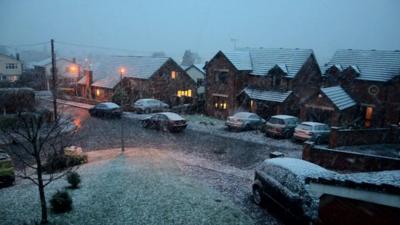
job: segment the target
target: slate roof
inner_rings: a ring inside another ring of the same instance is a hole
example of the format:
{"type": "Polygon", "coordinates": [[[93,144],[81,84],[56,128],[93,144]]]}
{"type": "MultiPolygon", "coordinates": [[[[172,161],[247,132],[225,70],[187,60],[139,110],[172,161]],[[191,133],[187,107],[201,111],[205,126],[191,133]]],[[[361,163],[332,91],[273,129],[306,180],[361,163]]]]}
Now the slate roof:
{"type": "Polygon", "coordinates": [[[345,69],[351,66],[357,71],[358,70],[361,75],[355,79],[385,82],[390,80],[394,77],[400,74],[400,51],[398,50],[393,51],[385,50],[356,50],[349,49],[345,50],[337,50],[332,58],[329,63],[325,65],[324,72],[330,67],[334,65],[339,65],[345,69]]]}
{"type": "MultiPolygon", "coordinates": [[[[113,88],[118,83],[120,78],[119,69],[122,67],[126,69],[126,74],[124,74],[124,77],[129,77],[133,78],[146,79],[150,78],[157,70],[167,62],[171,58],[165,57],[136,56],[108,56],[106,57],[98,58],[93,64],[92,68],[93,72],[93,86],[109,88],[113,88]]],[[[77,83],[81,84],[85,84],[84,77],[77,83]]]]}
{"type": "Polygon", "coordinates": [[[273,68],[277,66],[287,73],[288,77],[292,78],[298,73],[300,69],[306,61],[313,53],[313,49],[305,49],[269,48],[263,48],[255,49],[249,48],[251,49],[246,49],[238,50],[231,52],[222,52],[238,70],[249,70],[254,75],[266,75],[273,68]]]}
{"type": "Polygon", "coordinates": [[[283,103],[289,96],[292,92],[292,91],[283,92],[275,91],[268,91],[256,89],[246,88],[240,93],[245,93],[250,99],[266,101],[275,102],[283,103]]]}
{"type": "Polygon", "coordinates": [[[339,86],[335,86],[333,87],[321,88],[321,90],[335,105],[339,110],[343,110],[351,107],[355,105],[356,105],[356,103],[344,90],[344,89],[339,86]]]}

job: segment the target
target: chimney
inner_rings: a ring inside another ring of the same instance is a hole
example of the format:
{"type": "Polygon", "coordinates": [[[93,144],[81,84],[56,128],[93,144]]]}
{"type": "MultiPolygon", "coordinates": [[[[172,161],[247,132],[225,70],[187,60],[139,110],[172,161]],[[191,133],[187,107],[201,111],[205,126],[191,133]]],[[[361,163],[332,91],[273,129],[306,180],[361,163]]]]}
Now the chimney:
{"type": "Polygon", "coordinates": [[[75,65],[76,63],[76,58],[74,57],[73,56],[72,61],[75,65]]]}
{"type": "Polygon", "coordinates": [[[20,61],[20,54],[18,53],[16,53],[16,60],[20,61]]]}
{"type": "Polygon", "coordinates": [[[86,93],[86,97],[90,99],[92,98],[91,87],[91,86],[93,82],[93,71],[89,70],[84,70],[85,78],[85,85],[86,93]]]}

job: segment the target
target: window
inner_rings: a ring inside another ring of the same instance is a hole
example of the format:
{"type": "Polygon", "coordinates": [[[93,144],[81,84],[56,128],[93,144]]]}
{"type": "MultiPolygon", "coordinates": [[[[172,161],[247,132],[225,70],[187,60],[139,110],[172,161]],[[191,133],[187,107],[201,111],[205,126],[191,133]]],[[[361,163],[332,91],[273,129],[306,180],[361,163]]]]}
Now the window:
{"type": "Polygon", "coordinates": [[[276,75],[273,75],[272,78],[272,87],[280,87],[281,82],[281,78],[276,75]]]}
{"type": "Polygon", "coordinates": [[[19,66],[15,63],[6,63],[6,69],[17,69],[18,67],[19,66]]]}
{"type": "Polygon", "coordinates": [[[214,96],[213,99],[214,108],[218,110],[226,110],[228,106],[227,102],[227,98],[225,97],[218,96],[214,96]]]}
{"type": "Polygon", "coordinates": [[[226,71],[217,71],[215,74],[215,82],[225,84],[229,83],[228,82],[228,72],[226,71]]]}
{"type": "Polygon", "coordinates": [[[176,79],[177,74],[176,71],[171,71],[171,79],[176,79]]]}
{"type": "Polygon", "coordinates": [[[180,97],[184,97],[182,96],[187,97],[192,97],[192,90],[190,89],[186,90],[178,90],[177,92],[177,96],[180,97]]]}
{"type": "Polygon", "coordinates": [[[197,78],[197,86],[203,86],[204,84],[204,79],[199,78],[198,80],[197,78]]]}
{"type": "Polygon", "coordinates": [[[100,89],[96,89],[96,96],[100,96],[101,94],[101,90],[100,89]]]}

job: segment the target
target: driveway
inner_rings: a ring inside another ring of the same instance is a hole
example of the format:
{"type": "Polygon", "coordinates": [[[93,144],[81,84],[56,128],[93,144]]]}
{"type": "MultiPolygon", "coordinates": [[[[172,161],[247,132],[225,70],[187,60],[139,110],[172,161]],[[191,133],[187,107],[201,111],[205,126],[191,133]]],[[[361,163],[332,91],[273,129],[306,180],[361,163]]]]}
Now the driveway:
{"type": "MultiPolygon", "coordinates": [[[[121,156],[119,149],[93,152],[89,153],[89,163],[83,166],[78,170],[82,177],[82,184],[80,189],[74,190],[68,190],[74,199],[73,211],[63,215],[50,214],[50,219],[58,224],[196,224],[280,224],[274,218],[264,213],[262,209],[256,207],[257,212],[248,213],[225,195],[221,194],[202,179],[187,167],[193,166],[206,172],[209,170],[225,174],[230,171],[235,174],[234,169],[230,168],[217,167],[203,168],[208,163],[188,165],[191,159],[181,155],[171,155],[159,150],[138,148],[136,149],[129,149],[121,156]]],[[[21,224],[34,218],[39,218],[40,211],[36,186],[26,182],[19,181],[16,186],[0,190],[1,224],[21,224]]],[[[67,186],[66,180],[58,180],[47,187],[46,192],[48,199],[57,190],[62,189],[67,186]]],[[[247,178],[236,177],[236,179],[242,180],[247,178]]],[[[245,171],[241,176],[247,176],[245,171]]]]}

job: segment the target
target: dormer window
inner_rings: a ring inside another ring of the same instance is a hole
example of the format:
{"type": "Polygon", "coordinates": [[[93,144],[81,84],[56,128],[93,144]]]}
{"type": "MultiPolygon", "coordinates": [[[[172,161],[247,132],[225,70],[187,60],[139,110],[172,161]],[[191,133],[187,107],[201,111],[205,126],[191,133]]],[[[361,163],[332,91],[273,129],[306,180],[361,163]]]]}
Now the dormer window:
{"type": "Polygon", "coordinates": [[[176,71],[171,71],[171,79],[176,79],[177,73],[176,71]]]}

